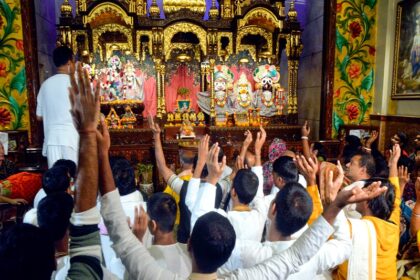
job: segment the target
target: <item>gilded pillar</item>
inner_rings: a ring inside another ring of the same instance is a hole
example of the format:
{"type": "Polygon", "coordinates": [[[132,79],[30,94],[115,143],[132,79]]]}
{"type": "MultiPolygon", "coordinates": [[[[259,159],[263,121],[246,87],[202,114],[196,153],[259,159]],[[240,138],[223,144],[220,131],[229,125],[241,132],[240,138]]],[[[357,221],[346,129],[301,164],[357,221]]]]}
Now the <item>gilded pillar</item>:
{"type": "Polygon", "coordinates": [[[161,80],[160,78],[161,84],[161,110],[162,118],[166,115],[166,111],[165,88],[165,66],[163,63],[160,68],[160,72],[161,80]]]}
{"type": "Polygon", "coordinates": [[[288,58],[288,112],[291,122],[296,123],[298,119],[298,99],[297,90],[298,74],[299,60],[303,47],[301,40],[301,31],[292,31],[292,33],[287,36],[286,50],[286,54],[288,58]]]}
{"type": "Polygon", "coordinates": [[[161,106],[161,93],[160,95],[161,89],[161,77],[160,73],[161,61],[160,59],[155,59],[154,62],[155,62],[156,76],[156,87],[157,105],[157,112],[156,116],[158,119],[162,119],[161,106]]]}
{"type": "Polygon", "coordinates": [[[210,59],[210,65],[209,69],[210,75],[210,89],[211,107],[210,112],[211,124],[213,125],[215,121],[216,116],[215,107],[215,102],[214,97],[215,99],[214,82],[214,75],[215,59],[211,58],[213,59],[210,59]]]}

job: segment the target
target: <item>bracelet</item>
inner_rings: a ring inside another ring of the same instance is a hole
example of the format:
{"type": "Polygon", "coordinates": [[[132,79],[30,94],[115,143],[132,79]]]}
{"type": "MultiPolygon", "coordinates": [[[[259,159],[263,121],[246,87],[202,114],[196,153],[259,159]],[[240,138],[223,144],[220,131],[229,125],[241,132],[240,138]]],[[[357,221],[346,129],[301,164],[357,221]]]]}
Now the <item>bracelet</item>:
{"type": "Polygon", "coordinates": [[[306,136],[302,136],[301,139],[303,140],[307,140],[310,139],[306,136]]]}

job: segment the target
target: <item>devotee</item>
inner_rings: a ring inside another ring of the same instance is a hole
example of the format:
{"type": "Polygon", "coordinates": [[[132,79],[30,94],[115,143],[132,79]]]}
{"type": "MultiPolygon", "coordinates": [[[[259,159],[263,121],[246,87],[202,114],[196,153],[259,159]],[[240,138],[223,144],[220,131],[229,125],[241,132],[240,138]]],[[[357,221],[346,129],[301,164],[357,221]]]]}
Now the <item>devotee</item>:
{"type": "Polygon", "coordinates": [[[56,254],[55,253],[57,266],[51,278],[57,280],[66,278],[68,270],[70,267],[70,260],[68,254],[68,231],[70,223],[69,219],[73,210],[73,200],[71,196],[64,192],[60,192],[51,194],[42,199],[39,204],[37,210],[37,223],[39,227],[46,232],[54,242],[56,254]]]}
{"type": "Polygon", "coordinates": [[[55,162],[60,159],[69,159],[73,161],[77,164],[78,160],[78,147],[79,135],[73,123],[72,117],[70,113],[70,101],[68,97],[68,89],[70,86],[70,76],[74,75],[75,69],[74,55],[71,49],[66,46],[60,46],[53,51],[53,59],[54,63],[57,68],[57,74],[47,79],[41,86],[37,99],[37,104],[36,113],[38,120],[43,121],[44,133],[44,141],[42,154],[47,157],[48,163],[48,167],[52,167],[55,162]]]}
{"type": "MultiPolygon", "coordinates": [[[[212,149],[208,152],[208,138],[206,138],[200,143],[198,155],[198,163],[192,178],[189,182],[186,199],[186,204],[192,213],[191,218],[191,227],[193,227],[198,217],[210,211],[215,211],[227,217],[230,222],[234,227],[237,239],[260,241],[263,233],[266,217],[267,210],[264,202],[263,183],[261,160],[261,150],[266,138],[266,131],[261,126],[255,141],[255,147],[256,165],[250,169],[241,169],[237,171],[233,180],[230,195],[232,202],[232,209],[226,212],[222,209],[215,209],[216,188],[207,188],[199,190],[200,186],[200,180],[199,175],[206,162],[208,153],[210,158],[212,152],[218,154],[220,148],[217,143],[213,145],[212,149]]],[[[206,182],[215,185],[222,174],[218,174],[217,178],[208,176],[206,182]]],[[[224,158],[221,168],[223,169],[226,162],[226,158],[224,158]]]]}
{"type": "MultiPolygon", "coordinates": [[[[387,191],[381,195],[373,199],[356,204],[356,209],[361,215],[362,219],[349,218],[352,230],[353,250],[348,262],[340,266],[337,275],[337,279],[370,279],[373,277],[377,279],[395,279],[397,275],[397,270],[396,257],[398,252],[399,236],[400,231],[401,195],[399,185],[397,164],[401,154],[401,151],[397,143],[390,153],[389,165],[390,169],[389,179],[381,179],[382,185],[387,187],[387,191]]],[[[364,185],[365,187],[377,179],[375,178],[365,180],[364,185]]]]}
{"type": "Polygon", "coordinates": [[[154,238],[153,239],[153,245],[148,249],[150,254],[161,267],[179,275],[184,278],[186,278],[191,274],[192,268],[191,261],[186,244],[176,242],[174,232],[175,220],[177,209],[175,200],[169,195],[165,193],[155,193],[147,200],[147,216],[143,208],[135,208],[135,224],[133,227],[133,232],[141,243],[148,228],[149,229],[154,238]]]}
{"type": "MultiPolygon", "coordinates": [[[[251,267],[273,256],[275,250],[283,251],[290,247],[296,240],[290,236],[306,225],[309,217],[312,213],[312,200],[308,193],[299,183],[292,182],[286,184],[277,194],[270,208],[268,218],[272,220],[268,236],[269,242],[262,243],[237,240],[234,251],[228,262],[218,271],[219,275],[238,268],[246,268],[251,267]]],[[[289,276],[288,279],[312,279],[318,274],[324,273],[340,264],[348,258],[351,252],[351,242],[349,228],[348,224],[343,213],[341,211],[334,224],[336,230],[332,239],[325,243],[318,252],[311,260],[300,267],[298,272],[289,276]]],[[[332,174],[329,174],[328,183],[328,189],[341,187],[343,177],[343,173],[341,168],[341,174],[333,183],[332,174]]],[[[326,205],[329,202],[323,201],[326,205]]]]}
{"type": "Polygon", "coordinates": [[[273,164],[276,159],[280,157],[287,148],[286,147],[286,143],[282,140],[278,138],[274,138],[269,147],[268,161],[263,165],[264,183],[264,192],[267,196],[269,194],[273,186],[273,164]]]}
{"type": "MultiPolygon", "coordinates": [[[[113,177],[119,193],[122,206],[127,218],[127,222],[132,226],[135,220],[134,209],[140,205],[144,208],[147,209],[146,203],[143,201],[143,197],[139,190],[136,187],[134,170],[129,161],[124,158],[111,158],[110,161],[113,177]]],[[[120,260],[116,255],[114,250],[112,248],[112,243],[108,235],[107,229],[102,221],[99,225],[100,229],[100,235],[103,254],[107,269],[121,279],[124,278],[125,269],[120,260]]],[[[147,229],[143,236],[142,242],[147,246],[150,246],[152,242],[152,237],[147,229]]]]}

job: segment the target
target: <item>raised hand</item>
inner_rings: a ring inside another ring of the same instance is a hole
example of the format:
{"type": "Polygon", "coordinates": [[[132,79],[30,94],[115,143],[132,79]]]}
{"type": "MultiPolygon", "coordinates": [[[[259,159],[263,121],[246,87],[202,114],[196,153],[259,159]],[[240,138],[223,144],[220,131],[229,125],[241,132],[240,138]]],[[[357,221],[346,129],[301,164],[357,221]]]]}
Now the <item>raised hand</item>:
{"type": "Polygon", "coordinates": [[[258,132],[256,137],[255,144],[255,153],[261,153],[262,148],[266,140],[267,134],[266,136],[266,132],[262,126],[260,126],[260,132],[258,132]]]}
{"type": "Polygon", "coordinates": [[[243,145],[247,147],[252,143],[253,139],[252,133],[248,130],[246,132],[245,130],[244,136],[245,134],[245,138],[243,144],[243,145]]]}
{"type": "Polygon", "coordinates": [[[410,179],[410,175],[408,172],[408,168],[402,165],[398,167],[398,175],[400,188],[401,196],[404,192],[404,189],[406,185],[410,179]]]}
{"type": "Polygon", "coordinates": [[[375,130],[373,130],[369,138],[366,142],[366,148],[371,148],[372,143],[373,143],[377,140],[378,136],[378,132],[375,130]]]}
{"type": "Polygon", "coordinates": [[[207,160],[207,159],[209,152],[209,146],[210,136],[206,134],[200,141],[198,148],[198,164],[202,164],[204,166],[207,160]]]}
{"type": "Polygon", "coordinates": [[[212,183],[210,184],[216,185],[216,184],[220,178],[226,165],[226,156],[224,156],[222,160],[222,164],[219,164],[218,160],[218,156],[220,149],[220,148],[216,142],[211,148],[208,154],[206,164],[207,165],[208,173],[207,182],[212,183]]]}
{"type": "Polygon", "coordinates": [[[155,137],[160,137],[161,129],[159,125],[160,124],[155,123],[152,116],[150,115],[147,117],[149,126],[152,131],[154,135],[155,140],[157,138],[155,137]]]}
{"type": "Polygon", "coordinates": [[[234,167],[231,174],[230,175],[230,179],[232,182],[234,178],[239,170],[244,169],[246,168],[242,159],[239,155],[236,159],[234,167]]]}
{"type": "Polygon", "coordinates": [[[92,89],[90,83],[89,77],[86,69],[84,71],[80,63],[77,66],[77,72],[78,82],[77,84],[74,75],[70,75],[71,85],[69,89],[70,95],[71,108],[71,112],[76,129],[81,133],[88,132],[96,132],[99,116],[100,107],[99,96],[99,82],[93,94],[92,89]]]}
{"type": "Polygon", "coordinates": [[[316,175],[318,171],[318,161],[316,157],[317,156],[312,155],[308,160],[303,156],[301,155],[297,155],[296,158],[296,163],[298,168],[300,172],[305,178],[306,179],[309,186],[317,184],[316,183],[316,175]]]}
{"type": "Polygon", "coordinates": [[[333,201],[335,200],[339,191],[340,190],[343,183],[344,177],[344,172],[342,167],[340,161],[337,162],[338,175],[334,181],[333,179],[334,175],[334,171],[330,170],[327,174],[325,174],[327,177],[325,181],[326,182],[325,187],[324,189],[321,189],[321,199],[324,205],[328,205],[333,201]]]}
{"type": "Polygon", "coordinates": [[[134,210],[134,219],[132,227],[132,231],[139,241],[142,242],[144,236],[147,230],[148,222],[148,216],[147,214],[144,210],[142,206],[137,207],[137,205],[134,210]]]}
{"type": "Polygon", "coordinates": [[[103,115],[100,120],[100,124],[99,128],[96,132],[96,136],[98,145],[98,153],[99,157],[107,156],[111,145],[110,135],[104,118],[103,115]]]}
{"type": "Polygon", "coordinates": [[[366,187],[362,188],[356,187],[351,190],[345,191],[340,191],[337,196],[335,201],[337,205],[341,208],[348,204],[356,203],[364,201],[368,201],[373,199],[381,195],[387,191],[388,187],[381,187],[381,182],[377,181],[366,187]]]}
{"type": "Polygon", "coordinates": [[[308,121],[305,121],[305,122],[301,129],[301,136],[306,137],[308,137],[310,133],[310,127],[308,125],[308,121]]]}
{"type": "Polygon", "coordinates": [[[397,164],[399,159],[401,155],[401,149],[399,145],[400,144],[394,144],[392,148],[392,150],[390,150],[390,157],[388,162],[389,172],[389,177],[397,177],[398,175],[398,171],[397,164]]]}

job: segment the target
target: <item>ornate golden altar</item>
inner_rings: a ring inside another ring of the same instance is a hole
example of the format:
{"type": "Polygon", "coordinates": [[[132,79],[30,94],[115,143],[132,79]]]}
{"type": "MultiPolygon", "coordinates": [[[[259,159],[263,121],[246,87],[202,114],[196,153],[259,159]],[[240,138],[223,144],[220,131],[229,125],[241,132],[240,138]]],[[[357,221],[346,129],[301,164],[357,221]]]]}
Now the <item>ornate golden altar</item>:
{"type": "MultiPolygon", "coordinates": [[[[147,78],[153,77],[153,96],[146,90],[142,100],[144,106],[137,106],[139,111],[126,111],[126,116],[137,116],[127,125],[119,125],[117,116],[109,121],[112,125],[112,145],[115,153],[124,150],[125,156],[136,151],[135,160],[152,159],[149,153],[150,145],[150,131],[142,124],[141,109],[150,110],[162,124],[168,126],[164,138],[168,145],[173,145],[181,141],[171,127],[172,105],[181,100],[171,97],[171,76],[178,66],[188,68],[188,75],[193,74],[199,91],[208,91],[208,113],[206,117],[204,129],[196,129],[198,139],[201,133],[210,133],[215,139],[221,139],[234,147],[243,135],[243,131],[253,126],[249,118],[244,127],[239,127],[227,113],[226,125],[217,126],[218,103],[217,94],[214,87],[218,65],[231,65],[239,69],[235,79],[239,80],[240,69],[252,66],[256,69],[262,65],[274,65],[279,74],[281,58],[287,59],[287,71],[283,71],[285,88],[278,86],[279,92],[275,96],[267,95],[273,100],[282,99],[284,103],[277,106],[268,117],[256,120],[268,127],[270,138],[276,136],[292,142],[300,139],[299,129],[296,125],[298,119],[297,80],[299,61],[303,46],[301,42],[301,31],[293,0],[286,14],[285,1],[252,0],[213,0],[208,8],[205,0],[164,0],[158,2],[153,0],[149,7],[146,0],[129,0],[111,1],[77,0],[75,9],[65,0],[61,8],[61,15],[58,27],[58,43],[70,45],[80,61],[91,63],[96,60],[103,63],[111,59],[116,52],[125,57],[124,63],[134,62],[134,68],[146,65],[147,78]],[[287,98],[280,94],[287,92],[287,98]],[[147,100],[153,97],[153,102],[147,100]],[[138,149],[132,148],[137,145],[138,149]]],[[[118,104],[130,103],[125,96],[126,84],[123,74],[120,75],[125,93],[117,93],[123,96],[118,104]]],[[[178,85],[177,93],[182,95],[187,91],[183,88],[190,86],[190,82],[178,85]]],[[[113,101],[107,101],[103,107],[107,115],[111,113],[113,101]]],[[[241,103],[247,105],[245,96],[241,103]]],[[[259,114],[258,105],[253,110],[259,114]]],[[[196,128],[202,123],[196,120],[196,128]]],[[[113,100],[114,96],[104,96],[113,100]]],[[[92,69],[93,76],[98,74],[92,69]]],[[[127,73],[121,69],[119,73],[127,73]]]]}

